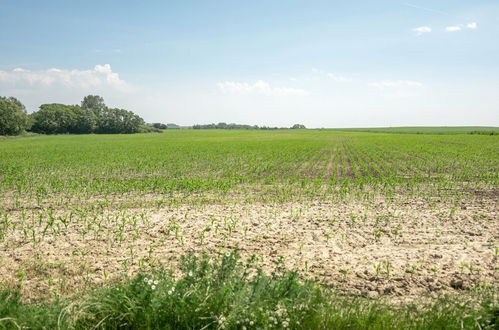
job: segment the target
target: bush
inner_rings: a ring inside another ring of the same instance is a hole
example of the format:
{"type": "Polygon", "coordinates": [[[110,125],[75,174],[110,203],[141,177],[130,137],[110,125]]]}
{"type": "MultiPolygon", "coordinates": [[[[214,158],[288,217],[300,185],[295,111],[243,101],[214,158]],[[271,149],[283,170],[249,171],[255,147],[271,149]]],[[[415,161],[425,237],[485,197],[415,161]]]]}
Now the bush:
{"type": "Polygon", "coordinates": [[[30,121],[24,106],[20,101],[13,97],[5,98],[7,97],[0,97],[0,135],[17,135],[23,133],[30,125],[30,121]]]}
{"type": "Polygon", "coordinates": [[[139,129],[139,133],[162,133],[163,131],[163,129],[160,129],[153,126],[146,124],[148,125],[141,125],[139,129]]]}
{"type": "Polygon", "coordinates": [[[165,124],[161,123],[151,123],[153,124],[148,124],[148,126],[151,126],[155,128],[163,130],[168,128],[169,127],[165,124]]]}

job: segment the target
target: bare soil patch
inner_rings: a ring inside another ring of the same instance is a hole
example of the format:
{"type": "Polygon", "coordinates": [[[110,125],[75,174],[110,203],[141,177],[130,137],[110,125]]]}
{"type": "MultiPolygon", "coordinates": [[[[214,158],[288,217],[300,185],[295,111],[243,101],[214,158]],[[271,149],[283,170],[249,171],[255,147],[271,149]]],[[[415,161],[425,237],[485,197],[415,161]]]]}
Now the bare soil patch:
{"type": "MultiPolygon", "coordinates": [[[[272,204],[235,202],[222,204],[183,204],[147,209],[129,209],[125,212],[105,211],[92,223],[74,220],[57,235],[48,233],[37,242],[28,241],[21,229],[13,229],[0,243],[0,272],[3,284],[20,287],[27,297],[48,297],[52,294],[71,295],[90,286],[99,285],[124,273],[131,274],[161,263],[176,263],[181,255],[188,253],[220,253],[236,248],[245,256],[258,255],[262,266],[269,271],[280,259],[288,269],[300,269],[304,274],[346,292],[373,297],[385,295],[410,299],[423,294],[442,294],[486,286],[497,286],[499,228],[497,199],[484,197],[464,201],[459,205],[439,201],[432,203],[417,199],[404,202],[393,202],[381,197],[372,202],[346,201],[315,201],[272,204]],[[117,228],[123,223],[121,233],[117,228]]],[[[21,213],[11,210],[10,219],[18,219],[21,213]]],[[[55,210],[55,214],[65,214],[69,210],[55,210]]]]}

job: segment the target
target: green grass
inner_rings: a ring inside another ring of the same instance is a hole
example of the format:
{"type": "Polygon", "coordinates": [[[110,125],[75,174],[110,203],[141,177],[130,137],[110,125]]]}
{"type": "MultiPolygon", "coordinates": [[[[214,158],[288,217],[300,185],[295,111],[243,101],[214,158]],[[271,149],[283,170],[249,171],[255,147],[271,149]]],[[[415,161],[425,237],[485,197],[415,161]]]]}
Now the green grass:
{"type": "Polygon", "coordinates": [[[13,290],[0,292],[0,329],[30,328],[35,329],[253,329],[492,329],[499,327],[499,306],[490,293],[484,292],[475,295],[473,299],[435,299],[420,305],[406,304],[396,305],[358,297],[342,296],[312,281],[302,279],[297,272],[282,271],[277,265],[275,272],[269,275],[264,274],[256,265],[255,258],[243,260],[235,253],[228,252],[222,256],[214,257],[188,255],[183,258],[181,273],[175,271],[159,270],[129,278],[124,278],[107,287],[92,290],[82,297],[48,302],[23,303],[19,294],[13,290]]]}
{"type": "Polygon", "coordinates": [[[360,132],[377,132],[386,133],[409,134],[472,134],[495,135],[499,134],[499,127],[489,126],[411,126],[405,126],[401,127],[388,127],[366,128],[350,128],[334,129],[339,131],[360,132]]]}

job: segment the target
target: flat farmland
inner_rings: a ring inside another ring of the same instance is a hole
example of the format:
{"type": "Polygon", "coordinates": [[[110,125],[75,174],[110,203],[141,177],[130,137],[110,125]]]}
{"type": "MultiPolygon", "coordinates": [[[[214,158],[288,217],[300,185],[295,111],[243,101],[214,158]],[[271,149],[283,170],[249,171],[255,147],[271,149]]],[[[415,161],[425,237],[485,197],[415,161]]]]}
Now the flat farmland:
{"type": "Polygon", "coordinates": [[[131,276],[164,265],[176,265],[186,253],[217,255],[237,251],[244,257],[255,256],[258,265],[269,271],[277,265],[291,269],[345,294],[371,298],[384,297],[396,301],[412,301],[422,296],[457,295],[475,290],[497,290],[499,231],[499,137],[483,135],[427,135],[344,132],[325,130],[231,131],[214,130],[168,130],[161,134],[38,136],[0,139],[0,280],[5,287],[18,288],[27,299],[69,297],[89,289],[103,286],[126,274],[131,276]]]}

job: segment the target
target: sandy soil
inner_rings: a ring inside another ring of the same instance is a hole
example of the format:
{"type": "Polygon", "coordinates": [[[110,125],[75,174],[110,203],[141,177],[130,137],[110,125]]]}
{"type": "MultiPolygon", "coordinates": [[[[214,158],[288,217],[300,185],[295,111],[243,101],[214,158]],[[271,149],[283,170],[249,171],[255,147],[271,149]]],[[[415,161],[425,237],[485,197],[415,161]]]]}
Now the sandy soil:
{"type": "MultiPolygon", "coordinates": [[[[410,299],[425,294],[438,295],[487,286],[497,287],[498,279],[499,215],[497,194],[485,195],[461,201],[457,206],[437,199],[433,201],[415,199],[403,202],[390,202],[381,197],[372,202],[344,201],[311,201],[299,203],[269,204],[240,202],[202,205],[182,204],[176,206],[145,209],[130,209],[125,212],[103,210],[96,218],[89,217],[85,220],[74,217],[66,227],[59,226],[58,234],[49,231],[35,243],[27,238],[22,225],[9,229],[0,244],[0,268],[1,280],[5,285],[19,287],[29,297],[73,294],[90,286],[99,285],[113,279],[123,272],[133,274],[141,268],[160,263],[175,263],[181,255],[187,252],[220,254],[228,249],[238,248],[243,256],[258,255],[264,268],[271,269],[276,261],[283,257],[285,266],[291,269],[300,269],[305,274],[346,292],[372,297],[383,295],[410,299]]],[[[19,221],[20,212],[14,210],[9,213],[11,219],[19,221]]],[[[68,210],[55,210],[55,214],[67,214],[68,210]]],[[[43,224],[37,227],[37,234],[45,228],[43,224]]]]}

